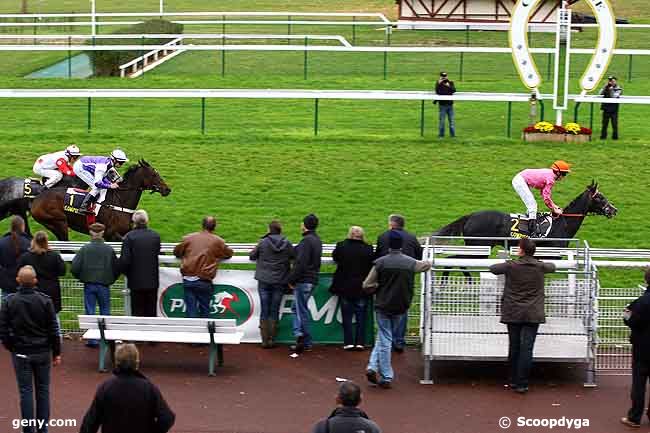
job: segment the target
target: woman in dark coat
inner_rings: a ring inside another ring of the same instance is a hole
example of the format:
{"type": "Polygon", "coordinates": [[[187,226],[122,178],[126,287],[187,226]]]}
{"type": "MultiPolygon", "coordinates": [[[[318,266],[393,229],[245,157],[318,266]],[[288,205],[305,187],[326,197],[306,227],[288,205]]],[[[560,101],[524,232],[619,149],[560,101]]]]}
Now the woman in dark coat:
{"type": "Polygon", "coordinates": [[[373,247],[365,242],[363,228],[353,225],[349,230],[347,239],[337,244],[332,254],[333,259],[337,265],[330,290],[330,292],[339,296],[341,300],[341,306],[344,336],[344,350],[363,350],[369,297],[363,291],[362,284],[372,267],[373,261],[373,247]],[[356,331],[354,330],[352,320],[354,316],[356,320],[356,331]]]}
{"type": "Polygon", "coordinates": [[[64,276],[66,272],[65,264],[59,253],[49,249],[47,232],[39,231],[35,234],[31,244],[31,248],[19,258],[18,263],[19,268],[26,265],[30,265],[35,269],[38,281],[37,285],[37,289],[47,295],[52,299],[57,315],[62,310],[61,291],[59,277],[64,276]]]}
{"type": "Polygon", "coordinates": [[[16,279],[18,268],[18,260],[20,256],[28,250],[30,243],[30,238],[25,232],[25,221],[19,216],[15,216],[11,218],[11,227],[10,232],[4,235],[0,240],[0,289],[2,289],[2,298],[11,293],[15,293],[17,285],[16,279]]]}

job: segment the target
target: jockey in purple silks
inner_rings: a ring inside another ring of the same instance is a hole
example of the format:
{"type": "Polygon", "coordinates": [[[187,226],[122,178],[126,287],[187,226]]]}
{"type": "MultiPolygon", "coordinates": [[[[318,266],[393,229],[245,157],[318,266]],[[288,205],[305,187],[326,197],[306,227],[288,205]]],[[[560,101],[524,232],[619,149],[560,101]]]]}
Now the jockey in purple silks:
{"type": "Polygon", "coordinates": [[[126,153],[119,149],[115,149],[109,157],[97,156],[83,156],[74,163],[74,168],[75,174],[87,184],[91,189],[84,199],[80,208],[80,212],[88,212],[89,206],[97,200],[101,189],[113,189],[118,188],[118,184],[110,181],[106,175],[113,167],[118,168],[128,161],[126,153]]]}

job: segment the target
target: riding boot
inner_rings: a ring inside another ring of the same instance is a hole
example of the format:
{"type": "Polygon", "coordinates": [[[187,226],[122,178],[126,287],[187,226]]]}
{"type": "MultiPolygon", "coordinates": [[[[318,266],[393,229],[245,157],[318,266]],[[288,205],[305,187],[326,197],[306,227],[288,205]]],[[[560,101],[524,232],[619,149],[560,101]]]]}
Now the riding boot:
{"type": "Polygon", "coordinates": [[[80,213],[89,213],[88,209],[92,203],[95,203],[96,199],[97,198],[90,194],[87,194],[84,199],[79,209],[80,213]]]}
{"type": "Polygon", "coordinates": [[[534,238],[539,237],[539,231],[536,219],[529,219],[528,221],[528,225],[529,237],[534,238]]]}
{"type": "Polygon", "coordinates": [[[267,320],[260,320],[260,331],[262,339],[262,347],[265,348],[270,348],[270,344],[269,340],[270,336],[270,330],[269,321],[267,320]]]}
{"type": "Polygon", "coordinates": [[[275,339],[277,335],[278,329],[278,321],[276,320],[269,320],[269,340],[270,348],[274,348],[275,346],[275,339]]]}

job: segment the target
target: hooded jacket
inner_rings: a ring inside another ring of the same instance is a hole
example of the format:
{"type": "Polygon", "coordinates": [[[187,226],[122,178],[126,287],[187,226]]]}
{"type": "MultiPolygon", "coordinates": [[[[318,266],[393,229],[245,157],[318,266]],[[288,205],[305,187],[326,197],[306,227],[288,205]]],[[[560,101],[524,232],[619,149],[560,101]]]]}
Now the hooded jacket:
{"type": "Polygon", "coordinates": [[[329,417],[318,422],[312,429],[312,433],[381,433],[381,430],[377,424],[370,420],[365,412],[355,407],[347,407],[343,406],[334,410],[329,417]]]}
{"type": "Polygon", "coordinates": [[[290,262],[295,256],[295,250],[290,241],[280,234],[266,234],[258,243],[258,244],[249,254],[250,259],[257,262],[255,274],[255,279],[262,283],[273,285],[286,285],[290,271],[290,262]]]}
{"type": "Polygon", "coordinates": [[[315,285],[318,283],[322,252],[322,242],[315,231],[305,231],[302,239],[296,248],[296,258],[293,267],[289,276],[289,284],[307,283],[315,285]]]}

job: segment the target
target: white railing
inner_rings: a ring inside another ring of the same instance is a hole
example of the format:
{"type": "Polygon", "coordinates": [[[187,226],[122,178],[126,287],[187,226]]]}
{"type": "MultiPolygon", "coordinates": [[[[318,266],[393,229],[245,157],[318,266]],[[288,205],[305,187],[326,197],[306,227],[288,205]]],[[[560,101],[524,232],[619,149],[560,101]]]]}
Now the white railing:
{"type": "MultiPolygon", "coordinates": [[[[120,71],[120,75],[123,79],[126,75],[128,68],[132,67],[132,72],[131,76],[134,77],[147,70],[147,67],[149,63],[149,59],[153,57],[153,62],[157,62],[162,51],[162,58],[168,59],[176,56],[185,50],[174,49],[172,50],[165,49],[155,49],[146,53],[141,56],[136,58],[131,61],[119,66],[120,71]],[[142,63],[142,68],[139,70],[139,64],[142,63]],[[172,54],[168,56],[168,51],[172,51],[172,54]]],[[[183,44],[183,37],[178,37],[163,45],[168,47],[172,47],[183,44]]]]}

